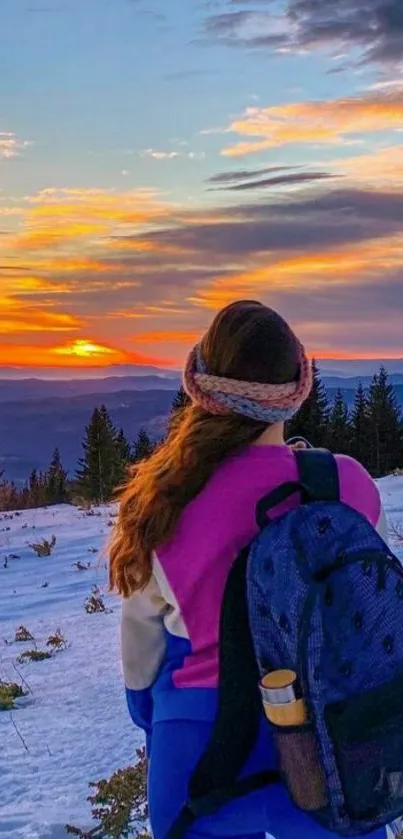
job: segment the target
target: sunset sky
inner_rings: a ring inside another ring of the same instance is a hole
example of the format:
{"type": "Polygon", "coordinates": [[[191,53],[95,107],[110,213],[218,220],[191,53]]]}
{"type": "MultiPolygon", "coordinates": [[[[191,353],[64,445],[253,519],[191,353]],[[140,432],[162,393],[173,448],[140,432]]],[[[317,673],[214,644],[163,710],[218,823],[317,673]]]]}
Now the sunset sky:
{"type": "Polygon", "coordinates": [[[258,298],[288,317],[312,353],[322,357],[403,357],[403,0],[12,0],[1,0],[0,57],[0,366],[71,367],[138,363],[177,366],[220,307],[235,298],[258,298]]]}

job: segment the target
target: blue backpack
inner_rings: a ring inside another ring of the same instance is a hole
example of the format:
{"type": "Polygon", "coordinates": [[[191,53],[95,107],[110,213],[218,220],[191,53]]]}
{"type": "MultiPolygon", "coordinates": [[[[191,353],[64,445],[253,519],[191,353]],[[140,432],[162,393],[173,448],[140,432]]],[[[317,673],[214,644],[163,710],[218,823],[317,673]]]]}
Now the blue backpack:
{"type": "Polygon", "coordinates": [[[374,529],[363,516],[340,501],[337,463],[329,452],[313,450],[296,451],[300,481],[282,485],[258,502],[256,516],[261,532],[235,561],[227,583],[221,619],[219,708],[212,738],[191,779],[188,801],[166,839],[180,839],[199,817],[213,814],[225,803],[268,784],[283,782],[292,800],[322,826],[340,836],[365,835],[403,816],[403,568],[374,529]],[[262,676],[277,668],[296,671],[309,712],[309,722],[296,728],[271,726],[278,758],[277,770],[239,779],[240,772],[257,739],[262,717],[262,705],[258,684],[262,676]],[[270,522],[270,512],[296,492],[300,494],[302,505],[270,522]]]}

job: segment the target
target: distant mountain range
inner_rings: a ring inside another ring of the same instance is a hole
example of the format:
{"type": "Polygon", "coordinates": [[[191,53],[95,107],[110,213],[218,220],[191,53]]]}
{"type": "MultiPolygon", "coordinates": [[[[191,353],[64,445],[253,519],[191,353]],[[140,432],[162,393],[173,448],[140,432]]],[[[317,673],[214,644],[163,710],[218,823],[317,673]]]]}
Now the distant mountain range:
{"type": "Polygon", "coordinates": [[[0,380],[27,380],[27,374],[29,371],[29,378],[51,381],[67,381],[72,379],[74,375],[74,379],[84,380],[95,379],[102,380],[109,377],[142,376],[157,375],[164,378],[175,378],[179,375],[179,371],[168,368],[163,368],[147,365],[130,364],[126,365],[111,365],[103,367],[98,367],[90,366],[86,367],[74,368],[74,374],[72,374],[73,368],[11,367],[0,366],[0,380]]]}
{"type": "Polygon", "coordinates": [[[334,376],[338,378],[355,378],[372,377],[374,373],[378,372],[381,366],[386,368],[390,375],[395,374],[399,374],[403,375],[403,358],[399,359],[377,359],[365,360],[361,359],[325,360],[317,359],[317,362],[324,377],[334,376]]]}
{"type": "Polygon", "coordinates": [[[82,395],[112,394],[122,391],[175,390],[180,386],[180,374],[168,378],[155,374],[147,375],[112,377],[101,379],[95,378],[89,379],[47,380],[34,378],[26,379],[0,379],[0,403],[19,401],[35,401],[58,397],[67,399],[82,395]]]}
{"type": "MultiPolygon", "coordinates": [[[[94,408],[98,405],[105,404],[116,426],[123,428],[128,439],[134,441],[141,426],[145,427],[152,438],[163,436],[172,400],[181,382],[179,373],[141,368],[141,373],[134,375],[132,370],[125,375],[69,380],[0,378],[0,467],[10,479],[24,482],[32,468],[46,469],[55,447],[59,446],[65,467],[73,474],[81,452],[81,443],[86,425],[94,408]]],[[[350,406],[360,380],[366,388],[370,384],[373,371],[365,372],[366,361],[363,368],[349,377],[339,376],[322,365],[322,376],[331,399],[337,388],[341,388],[350,406]]],[[[403,360],[399,369],[389,377],[395,388],[399,402],[403,407],[403,360]]],[[[380,361],[374,369],[379,369],[380,361]]]]}
{"type": "Polygon", "coordinates": [[[105,404],[115,425],[123,428],[130,442],[135,439],[140,428],[144,427],[154,439],[163,435],[167,418],[176,389],[170,390],[160,389],[93,393],[62,397],[51,397],[38,400],[2,401],[0,413],[0,469],[4,469],[8,477],[18,481],[25,480],[32,469],[46,469],[55,446],[60,447],[63,463],[69,472],[74,472],[78,459],[81,455],[81,442],[92,411],[98,405],[105,404]]]}
{"type": "MultiPolygon", "coordinates": [[[[130,377],[156,376],[168,379],[180,377],[179,369],[164,368],[146,365],[127,364],[129,365],[113,365],[102,367],[96,367],[92,366],[75,368],[72,376],[72,368],[10,367],[0,367],[0,379],[9,381],[30,379],[52,381],[68,381],[72,379],[84,381],[98,379],[130,377]],[[29,377],[26,375],[29,368],[29,377]]],[[[383,365],[391,373],[403,373],[403,357],[399,359],[377,359],[367,360],[357,359],[316,359],[323,375],[341,377],[371,376],[383,365]]]]}

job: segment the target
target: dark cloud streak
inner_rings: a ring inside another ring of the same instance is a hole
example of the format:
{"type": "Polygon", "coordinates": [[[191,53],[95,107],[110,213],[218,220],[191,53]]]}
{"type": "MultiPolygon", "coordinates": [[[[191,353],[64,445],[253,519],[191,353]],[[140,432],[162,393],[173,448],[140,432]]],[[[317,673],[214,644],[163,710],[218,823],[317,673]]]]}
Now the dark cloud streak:
{"type": "Polygon", "coordinates": [[[298,166],[279,165],[277,166],[271,166],[253,170],[247,170],[245,169],[219,173],[207,179],[206,183],[213,184],[224,184],[242,181],[267,175],[299,168],[298,166]]]}
{"type": "Polygon", "coordinates": [[[255,181],[250,181],[218,187],[210,188],[210,191],[220,191],[224,190],[231,191],[251,191],[255,189],[272,188],[281,186],[283,187],[331,179],[338,177],[333,174],[325,172],[312,172],[308,173],[295,173],[263,179],[255,181]]]}
{"type": "MultiPolygon", "coordinates": [[[[287,197],[222,209],[220,220],[215,222],[213,210],[209,222],[187,224],[185,215],[181,225],[152,232],[146,237],[149,242],[182,249],[185,264],[191,252],[196,261],[202,252],[208,254],[209,264],[217,264],[233,255],[248,257],[256,253],[280,251],[305,253],[378,239],[392,235],[400,234],[403,226],[403,192],[377,192],[349,189],[340,189],[324,193],[307,192],[292,199],[287,197]]],[[[128,236],[134,241],[141,241],[142,237],[128,236]]]]}
{"type": "MultiPolygon", "coordinates": [[[[230,11],[208,16],[205,22],[205,33],[231,45],[258,49],[282,47],[297,48],[311,48],[327,46],[333,48],[358,49],[361,53],[361,61],[392,64],[403,59],[403,0],[287,0],[286,13],[289,24],[289,32],[245,35],[243,31],[244,27],[252,27],[257,18],[267,17],[268,27],[271,15],[276,13],[275,0],[266,0],[264,11],[260,6],[253,9],[232,10],[241,3],[230,0],[230,11]]],[[[251,0],[243,0],[242,5],[252,5],[251,0]]]]}

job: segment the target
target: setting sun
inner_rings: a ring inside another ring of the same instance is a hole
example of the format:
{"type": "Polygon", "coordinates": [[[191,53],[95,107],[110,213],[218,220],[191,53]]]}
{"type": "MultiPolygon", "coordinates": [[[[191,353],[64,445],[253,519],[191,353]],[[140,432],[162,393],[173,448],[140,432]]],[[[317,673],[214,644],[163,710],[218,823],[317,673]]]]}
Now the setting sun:
{"type": "Polygon", "coordinates": [[[71,344],[64,346],[55,348],[53,353],[60,355],[64,355],[90,359],[90,358],[107,356],[116,354],[114,350],[110,348],[85,339],[78,339],[71,344]]]}

